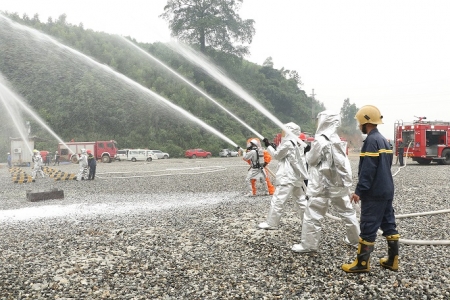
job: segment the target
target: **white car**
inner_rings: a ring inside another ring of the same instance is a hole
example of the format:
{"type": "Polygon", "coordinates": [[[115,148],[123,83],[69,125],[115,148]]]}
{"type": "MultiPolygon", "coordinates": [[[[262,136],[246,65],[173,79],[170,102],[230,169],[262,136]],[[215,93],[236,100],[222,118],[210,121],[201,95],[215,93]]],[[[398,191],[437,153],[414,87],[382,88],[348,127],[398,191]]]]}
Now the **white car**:
{"type": "Polygon", "coordinates": [[[160,150],[149,150],[151,151],[156,155],[158,159],[168,159],[170,157],[168,153],[163,152],[160,150]]]}
{"type": "Polygon", "coordinates": [[[120,149],[122,150],[118,150],[117,153],[116,160],[121,161],[126,161],[128,156],[128,153],[129,149],[120,149]]]}
{"type": "Polygon", "coordinates": [[[238,155],[238,151],[227,149],[223,149],[219,152],[219,156],[222,157],[237,157],[238,155]]]}

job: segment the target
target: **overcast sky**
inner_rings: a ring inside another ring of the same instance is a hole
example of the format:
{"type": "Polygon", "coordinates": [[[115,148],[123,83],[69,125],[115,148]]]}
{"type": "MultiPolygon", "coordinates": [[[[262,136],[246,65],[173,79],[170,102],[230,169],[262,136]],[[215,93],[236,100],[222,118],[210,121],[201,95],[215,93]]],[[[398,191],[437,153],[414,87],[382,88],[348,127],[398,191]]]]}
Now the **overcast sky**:
{"type": "MultiPolygon", "coordinates": [[[[245,0],[239,13],[242,18],[255,20],[256,33],[250,48],[251,54],[247,59],[261,65],[267,57],[272,57],[275,67],[295,70],[300,74],[304,89],[309,96],[314,88],[315,97],[330,109],[339,111],[345,98],[359,107],[368,104],[378,106],[384,116],[385,124],[378,127],[387,138],[393,137],[394,121],[412,122],[415,116],[425,116],[430,120],[450,121],[450,1],[379,0],[375,1],[345,0],[338,1],[328,0],[245,0]]],[[[38,12],[41,21],[46,22],[48,17],[56,18],[65,12],[69,23],[77,25],[82,22],[85,28],[132,37],[141,42],[170,41],[170,35],[167,22],[158,17],[163,11],[166,0],[134,0],[128,1],[114,0],[1,0],[0,11],[26,13],[31,17],[38,12]]]]}

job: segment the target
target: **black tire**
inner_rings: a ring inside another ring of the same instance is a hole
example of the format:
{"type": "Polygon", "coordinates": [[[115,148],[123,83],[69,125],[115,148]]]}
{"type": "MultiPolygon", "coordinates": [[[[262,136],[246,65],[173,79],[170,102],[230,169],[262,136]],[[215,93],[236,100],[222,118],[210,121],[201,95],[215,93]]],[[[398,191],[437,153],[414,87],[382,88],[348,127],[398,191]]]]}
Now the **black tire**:
{"type": "Polygon", "coordinates": [[[131,160],[132,162],[136,162],[136,158],[133,157],[131,160]]]}
{"type": "Polygon", "coordinates": [[[232,155],[228,154],[227,153],[226,157],[230,157],[232,155]]]}
{"type": "Polygon", "coordinates": [[[166,155],[164,155],[163,159],[167,159],[170,158],[166,155]]]}
{"type": "Polygon", "coordinates": [[[147,159],[147,162],[151,162],[152,160],[151,156],[150,158],[149,156],[147,159]]]}
{"type": "Polygon", "coordinates": [[[207,159],[211,157],[212,156],[208,154],[208,156],[207,154],[205,158],[207,159]]]}
{"type": "Polygon", "coordinates": [[[432,160],[430,159],[418,158],[417,161],[420,165],[428,165],[430,164],[432,160]]]}
{"type": "Polygon", "coordinates": [[[102,155],[102,162],[105,163],[110,163],[111,161],[110,157],[108,155],[104,155],[103,157],[102,155]]]}
{"type": "Polygon", "coordinates": [[[443,156],[442,164],[446,165],[450,165],[450,149],[444,149],[442,152],[442,158],[443,156]]]}
{"type": "Polygon", "coordinates": [[[195,159],[196,157],[196,155],[192,155],[191,158],[191,159],[195,159]]]}

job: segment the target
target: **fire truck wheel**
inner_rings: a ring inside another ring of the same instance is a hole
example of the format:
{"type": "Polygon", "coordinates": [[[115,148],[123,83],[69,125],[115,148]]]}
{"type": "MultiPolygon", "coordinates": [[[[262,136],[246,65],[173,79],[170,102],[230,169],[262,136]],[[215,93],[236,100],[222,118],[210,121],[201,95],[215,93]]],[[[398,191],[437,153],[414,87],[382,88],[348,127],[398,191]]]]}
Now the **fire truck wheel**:
{"type": "Polygon", "coordinates": [[[105,163],[110,163],[111,161],[110,157],[108,155],[104,155],[103,157],[102,155],[102,162],[105,163]]]}
{"type": "Polygon", "coordinates": [[[417,161],[420,165],[428,165],[430,164],[432,160],[430,159],[418,158],[417,161]]]}
{"type": "Polygon", "coordinates": [[[442,153],[442,157],[444,158],[442,161],[444,165],[450,165],[450,149],[444,149],[442,153]]]}

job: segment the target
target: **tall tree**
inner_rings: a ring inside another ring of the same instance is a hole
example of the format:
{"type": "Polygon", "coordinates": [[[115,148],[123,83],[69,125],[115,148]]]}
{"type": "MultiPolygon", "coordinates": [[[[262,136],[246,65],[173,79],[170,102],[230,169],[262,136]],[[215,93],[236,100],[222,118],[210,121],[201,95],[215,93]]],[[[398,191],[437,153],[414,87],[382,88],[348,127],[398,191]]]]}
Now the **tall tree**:
{"type": "Polygon", "coordinates": [[[339,132],[343,136],[348,139],[349,143],[353,146],[359,144],[360,140],[361,133],[357,127],[357,122],[356,124],[355,116],[358,110],[355,104],[351,104],[349,98],[344,100],[343,105],[340,112],[341,116],[341,126],[339,132]]]}
{"type": "Polygon", "coordinates": [[[234,54],[241,57],[249,54],[248,46],[238,45],[234,45],[234,43],[251,43],[255,32],[254,25],[254,20],[250,19],[245,20],[241,19],[237,12],[241,6],[244,0],[169,0],[164,8],[164,13],[159,16],[168,21],[172,35],[189,44],[198,45],[204,54],[207,46],[221,51],[234,54]]]}

